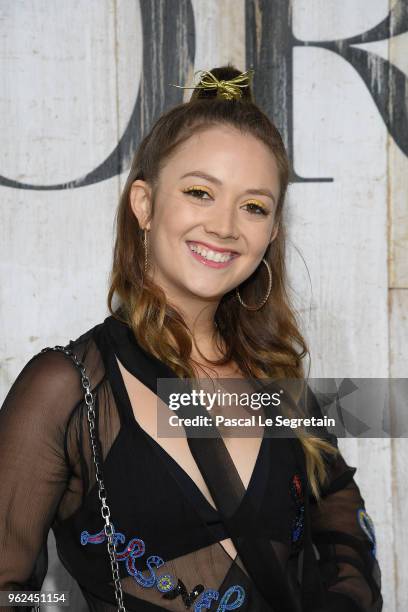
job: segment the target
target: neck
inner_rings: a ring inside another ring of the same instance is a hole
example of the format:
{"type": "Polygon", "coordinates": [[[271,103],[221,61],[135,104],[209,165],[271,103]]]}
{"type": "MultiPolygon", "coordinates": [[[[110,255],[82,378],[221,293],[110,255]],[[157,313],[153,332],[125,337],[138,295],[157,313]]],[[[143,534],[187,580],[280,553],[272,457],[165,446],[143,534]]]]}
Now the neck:
{"type": "Polygon", "coordinates": [[[193,296],[190,300],[183,296],[183,300],[179,300],[171,299],[166,292],[167,301],[170,305],[176,308],[183,318],[192,335],[193,343],[191,357],[201,363],[205,360],[199,351],[209,360],[219,359],[223,354],[220,350],[219,346],[221,341],[215,322],[215,314],[220,300],[203,300],[193,296]]]}

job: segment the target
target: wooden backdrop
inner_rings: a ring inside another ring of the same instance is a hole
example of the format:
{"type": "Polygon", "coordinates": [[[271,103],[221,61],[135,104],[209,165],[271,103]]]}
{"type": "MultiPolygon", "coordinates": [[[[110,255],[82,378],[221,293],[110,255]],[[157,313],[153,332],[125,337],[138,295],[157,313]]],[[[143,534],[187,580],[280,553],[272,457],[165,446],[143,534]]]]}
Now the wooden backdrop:
{"type": "MultiPolygon", "coordinates": [[[[143,134],[162,111],[190,95],[167,83],[191,84],[193,72],[231,61],[243,70],[254,67],[256,99],[281,130],[296,173],[287,198],[287,216],[290,229],[289,260],[290,274],[312,353],[312,377],[406,377],[408,372],[408,201],[408,0],[42,0],[0,0],[1,126],[0,314],[1,396],[5,395],[26,361],[45,346],[66,343],[106,317],[106,293],[113,241],[113,217],[132,156],[143,134]]],[[[356,478],[376,527],[386,612],[408,610],[408,532],[405,526],[408,504],[405,469],[408,462],[407,439],[339,440],[347,461],[358,468],[356,478]]],[[[72,610],[86,610],[79,592],[57,560],[53,533],[49,535],[50,563],[44,589],[71,589],[72,610]]]]}

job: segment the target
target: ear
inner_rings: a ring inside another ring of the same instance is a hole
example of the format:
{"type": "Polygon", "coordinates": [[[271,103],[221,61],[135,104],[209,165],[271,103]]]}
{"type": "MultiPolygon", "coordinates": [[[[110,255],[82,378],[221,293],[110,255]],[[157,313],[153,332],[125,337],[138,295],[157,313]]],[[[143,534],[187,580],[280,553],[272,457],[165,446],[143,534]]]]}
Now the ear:
{"type": "Polygon", "coordinates": [[[131,188],[129,196],[130,204],[132,210],[138,221],[141,228],[144,229],[150,230],[150,222],[146,224],[146,221],[151,213],[152,195],[151,186],[145,180],[138,179],[133,182],[131,188]]]}
{"type": "Polygon", "coordinates": [[[271,237],[269,243],[270,244],[274,241],[276,237],[279,230],[279,224],[276,224],[271,235],[271,237]]]}

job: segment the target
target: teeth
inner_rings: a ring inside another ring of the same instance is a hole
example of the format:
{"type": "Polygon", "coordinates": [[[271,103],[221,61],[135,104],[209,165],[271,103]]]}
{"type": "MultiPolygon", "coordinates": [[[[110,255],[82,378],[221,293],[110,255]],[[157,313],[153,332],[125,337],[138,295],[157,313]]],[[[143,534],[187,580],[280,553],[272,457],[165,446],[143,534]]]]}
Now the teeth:
{"type": "Polygon", "coordinates": [[[200,253],[199,254],[209,260],[217,262],[225,262],[229,261],[233,257],[231,253],[225,253],[215,252],[211,250],[208,250],[196,244],[189,244],[189,248],[194,252],[200,253]]]}

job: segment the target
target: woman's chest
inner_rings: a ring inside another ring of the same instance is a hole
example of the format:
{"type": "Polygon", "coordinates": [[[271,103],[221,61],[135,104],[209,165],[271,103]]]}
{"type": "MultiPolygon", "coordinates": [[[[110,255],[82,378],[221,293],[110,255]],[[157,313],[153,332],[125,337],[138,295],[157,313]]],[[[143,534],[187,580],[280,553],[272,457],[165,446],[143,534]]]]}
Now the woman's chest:
{"type": "MultiPolygon", "coordinates": [[[[196,503],[208,521],[213,522],[219,514],[219,500],[213,498],[207,483],[213,488],[216,482],[214,491],[218,496],[221,487],[222,494],[233,498],[233,506],[242,518],[249,508],[253,508],[247,518],[262,526],[267,537],[289,545],[293,529],[300,533],[303,529],[303,499],[293,496],[296,492],[294,487],[299,471],[288,439],[269,439],[260,435],[253,437],[233,437],[223,438],[225,449],[219,456],[212,456],[212,451],[218,452],[215,446],[208,444],[210,458],[204,460],[205,469],[197,459],[196,446],[193,454],[185,435],[166,437],[157,434],[157,420],[161,410],[169,412],[169,408],[145,385],[128,371],[116,357],[120,379],[121,395],[127,405],[126,411],[137,426],[130,429],[135,434],[141,430],[147,434],[144,439],[154,452],[154,457],[159,457],[167,465],[164,473],[155,461],[150,468],[150,478],[143,478],[144,494],[139,485],[138,492],[142,497],[145,516],[152,515],[160,509],[176,520],[177,512],[172,511],[172,503],[179,503],[173,495],[164,481],[160,492],[155,489],[152,496],[150,482],[157,482],[158,469],[165,479],[165,472],[170,471],[194,506],[196,503]],[[234,481],[231,490],[228,485],[229,480],[234,481]],[[157,495],[164,498],[157,504],[157,495]],[[218,513],[211,515],[211,509],[218,513]],[[208,469],[210,465],[210,478],[208,469]]],[[[226,538],[218,540],[231,557],[235,559],[237,552],[232,540],[226,538]]],[[[147,455],[141,456],[139,447],[139,463],[146,466],[147,455]]],[[[128,463],[132,463],[132,457],[126,454],[128,463]]],[[[172,529],[173,534],[177,529],[175,524],[172,529]]],[[[204,445],[207,454],[207,439],[204,445]]],[[[129,446],[129,453],[135,454],[129,446]]],[[[139,445],[135,439],[133,444],[139,445]]]]}
{"type": "MultiPolygon", "coordinates": [[[[209,503],[216,509],[216,505],[200,470],[190,450],[187,438],[183,435],[168,437],[158,436],[157,431],[158,417],[166,418],[166,411],[169,412],[169,408],[161,402],[153,392],[127,370],[117,358],[118,364],[132,409],[135,420],[146,433],[152,438],[173,458],[189,477],[193,480],[209,503]]],[[[256,437],[232,437],[224,438],[225,446],[239,476],[244,488],[247,489],[254,471],[260,451],[262,440],[262,434],[258,427],[256,437]]],[[[223,375],[228,374],[224,369],[223,375]]]]}

